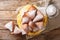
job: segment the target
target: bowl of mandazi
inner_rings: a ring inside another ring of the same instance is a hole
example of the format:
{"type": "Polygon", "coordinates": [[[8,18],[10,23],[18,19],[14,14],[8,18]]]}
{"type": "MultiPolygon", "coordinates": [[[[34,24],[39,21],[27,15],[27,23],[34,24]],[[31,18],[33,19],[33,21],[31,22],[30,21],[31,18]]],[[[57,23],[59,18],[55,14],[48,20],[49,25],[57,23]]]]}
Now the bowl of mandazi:
{"type": "MultiPolygon", "coordinates": [[[[38,7],[35,5],[30,4],[23,6],[18,12],[17,18],[17,22],[19,29],[23,29],[25,33],[25,34],[27,37],[28,38],[33,37],[37,35],[41,34],[41,32],[45,30],[48,20],[47,14],[46,13],[42,13],[39,9],[38,11],[38,7]]],[[[22,32],[22,34],[23,34],[23,33],[22,32]]]]}

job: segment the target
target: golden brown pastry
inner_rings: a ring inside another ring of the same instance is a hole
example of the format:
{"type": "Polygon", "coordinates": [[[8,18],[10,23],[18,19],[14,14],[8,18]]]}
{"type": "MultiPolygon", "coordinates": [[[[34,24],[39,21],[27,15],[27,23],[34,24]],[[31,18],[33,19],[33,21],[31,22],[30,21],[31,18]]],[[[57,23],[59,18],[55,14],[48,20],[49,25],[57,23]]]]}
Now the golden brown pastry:
{"type": "Polygon", "coordinates": [[[44,28],[45,28],[47,20],[47,15],[44,15],[41,11],[37,9],[37,6],[33,5],[27,5],[25,6],[20,10],[18,15],[17,18],[17,23],[20,29],[22,28],[26,33],[27,36],[34,36],[40,34],[41,31],[42,33],[43,29],[44,28]],[[28,30],[25,30],[26,29],[28,30]]]}

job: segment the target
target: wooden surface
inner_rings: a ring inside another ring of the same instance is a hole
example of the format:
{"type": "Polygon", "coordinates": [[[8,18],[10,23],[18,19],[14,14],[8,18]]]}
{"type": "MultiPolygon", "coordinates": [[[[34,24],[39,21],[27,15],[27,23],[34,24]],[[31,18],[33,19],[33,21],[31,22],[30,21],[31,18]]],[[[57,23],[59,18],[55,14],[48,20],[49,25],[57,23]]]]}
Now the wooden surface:
{"type": "MultiPolygon", "coordinates": [[[[16,11],[15,11],[17,9],[17,7],[23,6],[22,5],[28,4],[29,2],[28,0],[24,0],[24,1],[23,0],[0,0],[0,40],[26,40],[25,36],[23,36],[19,34],[19,35],[12,35],[10,34],[10,31],[5,28],[4,28],[4,26],[7,22],[12,21],[12,19],[16,20],[16,15],[17,15],[16,11]]],[[[60,33],[59,32],[60,32],[60,14],[56,18],[49,19],[48,25],[47,26],[46,30],[44,31],[44,33],[42,33],[42,34],[29,40],[60,40],[60,33]],[[53,29],[55,29],[54,31],[53,29]],[[51,32],[50,30],[52,30],[51,32]],[[59,28],[57,29],[57,28],[59,28]],[[49,31],[50,31],[50,32],[49,31]],[[56,37],[55,37],[56,36],[56,37]]],[[[58,8],[59,8],[60,11],[60,0],[53,0],[55,6],[58,8]]],[[[30,0],[30,2],[36,1],[36,0],[30,0]]]]}

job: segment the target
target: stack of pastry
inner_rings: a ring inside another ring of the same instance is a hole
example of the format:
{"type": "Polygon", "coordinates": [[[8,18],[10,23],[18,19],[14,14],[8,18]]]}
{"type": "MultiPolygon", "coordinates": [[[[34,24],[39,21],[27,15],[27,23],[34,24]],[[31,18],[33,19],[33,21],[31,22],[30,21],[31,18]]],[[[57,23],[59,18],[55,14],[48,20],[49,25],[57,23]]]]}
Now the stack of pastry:
{"type": "Polygon", "coordinates": [[[44,30],[46,25],[47,19],[47,15],[45,16],[41,11],[37,9],[37,6],[33,5],[28,5],[24,6],[21,10],[20,9],[18,13],[19,13],[17,17],[17,23],[19,27],[19,29],[23,29],[24,31],[23,33],[22,31],[22,35],[24,32],[26,35],[33,36],[40,34],[40,32],[44,30]]]}

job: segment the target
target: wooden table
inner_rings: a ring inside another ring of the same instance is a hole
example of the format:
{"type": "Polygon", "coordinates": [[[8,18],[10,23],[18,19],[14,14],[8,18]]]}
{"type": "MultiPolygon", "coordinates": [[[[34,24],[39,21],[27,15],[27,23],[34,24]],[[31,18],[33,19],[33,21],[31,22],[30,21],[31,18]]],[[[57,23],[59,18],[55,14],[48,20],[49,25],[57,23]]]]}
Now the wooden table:
{"type": "MultiPolygon", "coordinates": [[[[10,31],[5,28],[4,28],[4,26],[6,23],[10,21],[13,20],[13,19],[16,20],[16,16],[17,16],[16,10],[19,7],[28,3],[29,1],[28,0],[22,1],[21,0],[0,0],[0,40],[26,40],[25,36],[23,36],[19,34],[19,35],[12,35],[10,34],[10,31]]],[[[46,30],[40,35],[29,40],[48,40],[48,39],[50,40],[50,39],[53,40],[54,39],[54,40],[60,40],[59,36],[60,37],[60,33],[59,32],[60,31],[59,27],[60,27],[60,14],[56,18],[49,19],[49,21],[46,30]],[[55,39],[53,38],[55,35],[59,37],[54,37],[58,39],[55,39]],[[56,30],[53,30],[53,29],[56,29],[56,30]],[[57,29],[58,28],[58,29],[57,29]],[[52,31],[51,30],[52,30],[52,31]],[[59,34],[59,35],[58,34],[59,34]],[[52,38],[53,38],[53,39],[52,38]]],[[[54,3],[57,6],[57,8],[59,8],[60,9],[60,0],[53,0],[54,3]]],[[[32,2],[37,0],[31,0],[32,2]]]]}

